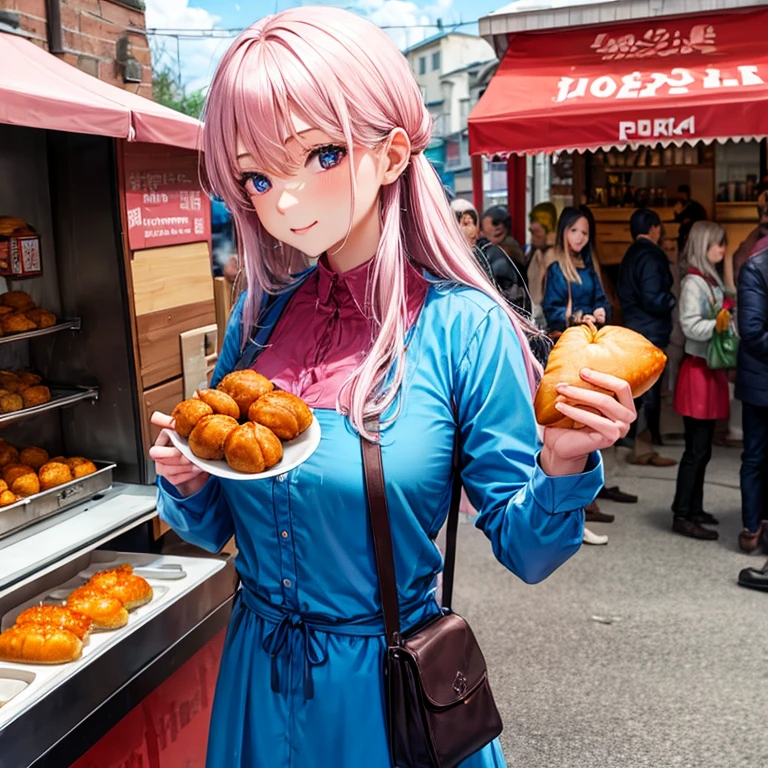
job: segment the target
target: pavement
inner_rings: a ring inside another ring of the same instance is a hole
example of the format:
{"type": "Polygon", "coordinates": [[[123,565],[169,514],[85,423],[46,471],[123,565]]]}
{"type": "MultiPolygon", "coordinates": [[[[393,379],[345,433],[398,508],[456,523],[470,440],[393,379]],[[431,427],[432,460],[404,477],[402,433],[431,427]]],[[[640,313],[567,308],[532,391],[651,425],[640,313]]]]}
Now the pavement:
{"type": "MultiPolygon", "coordinates": [[[[599,501],[603,510],[617,515],[613,524],[589,524],[594,532],[609,534],[607,546],[585,547],[540,585],[526,585],[494,560],[489,541],[473,525],[460,525],[455,608],[470,621],[486,656],[496,699],[504,721],[503,744],[509,768],[725,768],[768,767],[768,593],[738,587],[736,580],[740,568],[763,566],[766,556],[748,556],[737,549],[737,535],[741,529],[738,475],[740,450],[715,447],[705,490],[705,508],[720,519],[718,542],[692,540],[671,532],[671,506],[677,469],[630,466],[619,448],[608,457],[610,483],[641,497],[636,505],[599,501]]],[[[679,460],[682,444],[658,450],[679,460]]]]}

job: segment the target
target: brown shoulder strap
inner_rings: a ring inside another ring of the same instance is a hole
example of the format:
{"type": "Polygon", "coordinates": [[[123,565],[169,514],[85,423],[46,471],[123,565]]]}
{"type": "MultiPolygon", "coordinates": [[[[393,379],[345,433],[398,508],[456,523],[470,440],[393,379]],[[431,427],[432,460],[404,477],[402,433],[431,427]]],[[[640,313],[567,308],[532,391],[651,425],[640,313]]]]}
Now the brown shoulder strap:
{"type": "MultiPolygon", "coordinates": [[[[365,485],[372,530],[375,555],[382,599],[382,606],[387,642],[390,647],[400,645],[400,619],[391,529],[386,496],[381,447],[379,442],[371,442],[360,437],[365,479],[365,485]]],[[[457,451],[455,446],[454,453],[454,474],[449,512],[443,578],[443,607],[450,608],[453,586],[461,485],[457,451]]],[[[378,421],[366,425],[369,430],[378,431],[378,421]]]]}

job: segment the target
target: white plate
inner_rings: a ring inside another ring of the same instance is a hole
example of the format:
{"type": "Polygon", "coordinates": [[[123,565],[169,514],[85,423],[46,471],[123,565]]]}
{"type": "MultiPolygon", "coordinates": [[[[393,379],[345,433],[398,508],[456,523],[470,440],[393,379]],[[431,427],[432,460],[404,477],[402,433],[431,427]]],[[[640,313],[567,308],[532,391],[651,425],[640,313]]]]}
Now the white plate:
{"type": "Polygon", "coordinates": [[[188,459],[194,464],[210,474],[223,478],[234,480],[256,480],[270,478],[287,472],[304,463],[315,451],[319,444],[321,436],[321,428],[314,414],[312,424],[303,433],[293,440],[283,443],[283,457],[275,466],[261,473],[248,474],[239,472],[230,468],[224,459],[216,461],[201,459],[194,455],[189,447],[188,441],[173,430],[165,430],[174,446],[188,459]]]}

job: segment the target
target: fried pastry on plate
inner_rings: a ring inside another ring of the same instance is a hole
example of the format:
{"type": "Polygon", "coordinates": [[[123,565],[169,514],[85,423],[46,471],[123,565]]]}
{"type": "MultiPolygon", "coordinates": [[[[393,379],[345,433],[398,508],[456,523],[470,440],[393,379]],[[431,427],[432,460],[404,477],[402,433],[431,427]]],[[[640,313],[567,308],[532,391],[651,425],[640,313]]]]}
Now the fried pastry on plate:
{"type": "Polygon", "coordinates": [[[15,622],[17,626],[28,624],[47,624],[67,630],[76,635],[80,640],[85,641],[90,633],[92,620],[87,616],[61,606],[45,605],[38,605],[28,608],[18,615],[15,622]]]}
{"type": "Polygon", "coordinates": [[[24,408],[24,401],[21,395],[17,391],[0,396],[0,413],[9,413],[21,410],[24,408]]]}
{"type": "Polygon", "coordinates": [[[38,474],[40,481],[41,489],[44,491],[63,484],[69,482],[74,479],[71,469],[67,464],[55,461],[50,461],[41,467],[38,474]]]}
{"type": "Polygon", "coordinates": [[[56,324],[57,319],[54,314],[42,308],[33,308],[24,313],[28,320],[32,322],[40,329],[50,327],[56,324]]]}
{"type": "Polygon", "coordinates": [[[41,488],[40,481],[36,473],[32,472],[21,475],[13,480],[10,484],[10,490],[18,496],[24,498],[40,493],[41,488]]]}
{"type": "Polygon", "coordinates": [[[153,590],[150,584],[143,578],[121,568],[117,568],[96,573],[89,581],[87,585],[103,590],[123,603],[128,612],[149,602],[153,596],[153,590]]]}
{"type": "Polygon", "coordinates": [[[42,405],[50,401],[51,399],[51,394],[49,388],[43,385],[36,385],[25,388],[20,393],[23,399],[24,407],[32,407],[42,405]]]}
{"type": "Polygon", "coordinates": [[[25,311],[35,307],[35,303],[29,294],[22,291],[10,291],[0,295],[0,304],[10,307],[17,311],[25,311]]]}
{"type": "Polygon", "coordinates": [[[126,625],[128,621],[128,611],[122,601],[106,592],[91,585],[87,584],[71,592],[66,602],[66,607],[92,618],[94,629],[115,629],[126,625]]]}
{"type": "Polygon", "coordinates": [[[12,333],[28,331],[37,329],[36,324],[28,318],[21,312],[14,312],[14,313],[3,315],[0,319],[0,324],[5,333],[12,333]]]}
{"type": "Polygon", "coordinates": [[[8,392],[18,392],[26,386],[23,381],[15,372],[0,370],[0,388],[8,392]]]}
{"type": "Polygon", "coordinates": [[[40,375],[27,371],[19,371],[15,373],[15,377],[21,382],[24,387],[30,386],[34,386],[41,383],[42,379],[40,375]]]}
{"type": "Polygon", "coordinates": [[[233,418],[225,415],[213,414],[202,418],[192,431],[189,437],[189,446],[193,454],[199,458],[211,460],[218,460],[224,458],[224,444],[228,434],[238,426],[238,422],[233,418]]]}
{"type": "Polygon", "coordinates": [[[260,473],[273,466],[282,458],[283,452],[282,445],[276,435],[269,429],[253,422],[247,422],[229,433],[224,444],[224,455],[229,466],[234,470],[245,473],[260,473]]]}
{"type": "Polygon", "coordinates": [[[17,478],[28,473],[36,474],[35,470],[30,466],[20,463],[6,464],[2,469],[2,478],[10,487],[11,483],[17,478]]]}
{"type": "Polygon", "coordinates": [[[236,401],[224,391],[215,389],[202,389],[196,391],[196,396],[211,407],[214,413],[230,416],[236,419],[240,419],[240,410],[236,401]]]}
{"type": "Polygon", "coordinates": [[[20,462],[31,467],[36,471],[38,471],[42,465],[48,462],[50,457],[47,451],[42,448],[34,446],[24,448],[20,452],[20,462]]]}
{"type": "Polygon", "coordinates": [[[250,369],[232,372],[223,378],[216,388],[227,393],[236,401],[240,410],[240,418],[247,418],[248,410],[252,403],[261,396],[273,390],[274,386],[267,378],[250,369]]]}
{"type": "Polygon", "coordinates": [[[188,437],[197,423],[205,416],[214,414],[211,406],[201,400],[192,398],[184,401],[178,404],[174,409],[171,415],[175,422],[174,428],[177,433],[183,437],[188,437]]]}
{"type": "Polygon", "coordinates": [[[23,625],[14,625],[0,635],[0,660],[27,663],[39,663],[58,664],[76,660],[82,653],[83,643],[81,639],[66,629],[50,624],[25,624],[23,625]]]}
{"type": "Polygon", "coordinates": [[[282,391],[274,391],[266,394],[253,403],[248,412],[249,419],[270,428],[280,438],[284,440],[290,440],[295,438],[309,427],[312,422],[312,413],[308,406],[298,396],[282,391]]]}
{"type": "Polygon", "coordinates": [[[67,460],[66,462],[73,474],[75,479],[81,478],[97,472],[97,468],[93,462],[83,457],[74,457],[67,460]]]}

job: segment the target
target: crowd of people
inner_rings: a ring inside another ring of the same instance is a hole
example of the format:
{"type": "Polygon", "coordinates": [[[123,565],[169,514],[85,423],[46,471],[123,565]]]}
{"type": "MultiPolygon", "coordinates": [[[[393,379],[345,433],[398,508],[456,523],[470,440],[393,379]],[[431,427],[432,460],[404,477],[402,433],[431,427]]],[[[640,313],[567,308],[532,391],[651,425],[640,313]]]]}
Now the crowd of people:
{"type": "MultiPolygon", "coordinates": [[[[705,508],[704,480],[720,424],[726,432],[730,411],[729,381],[735,383],[735,397],[742,402],[743,448],[741,471],[741,508],[743,529],[738,538],[739,549],[749,553],[768,550],[768,366],[768,190],[758,200],[759,224],[735,252],[729,256],[724,228],[709,220],[703,206],[691,198],[690,188],[682,184],[676,209],[678,259],[673,263],[663,246],[663,222],[654,210],[640,207],[630,218],[631,243],[621,263],[615,287],[602,274],[596,244],[595,220],[588,206],[564,208],[558,215],[553,203],[541,202],[529,214],[529,243],[524,249],[511,236],[512,224],[507,208],[496,205],[479,214],[469,202],[455,199],[451,205],[477,259],[508,300],[527,313],[543,334],[553,341],[570,326],[589,322],[599,327],[620,315],[622,324],[642,335],[663,350],[669,350],[676,334],[684,348],[682,362],[672,361],[657,384],[635,403],[639,417],[624,445],[631,448],[627,460],[633,464],[670,468],[679,462],[660,453],[662,400],[665,390],[673,395],[672,405],[683,421],[685,447],[678,469],[675,493],[671,504],[673,532],[700,540],[716,540],[718,519],[705,508]]],[[[603,489],[599,497],[635,503],[638,498],[612,487],[603,489]]],[[[586,511],[587,522],[612,522],[594,502],[586,511]]],[[[585,528],[584,543],[604,544],[608,538],[585,528]]],[[[749,577],[768,589],[768,573],[754,571],[749,577]]]]}

